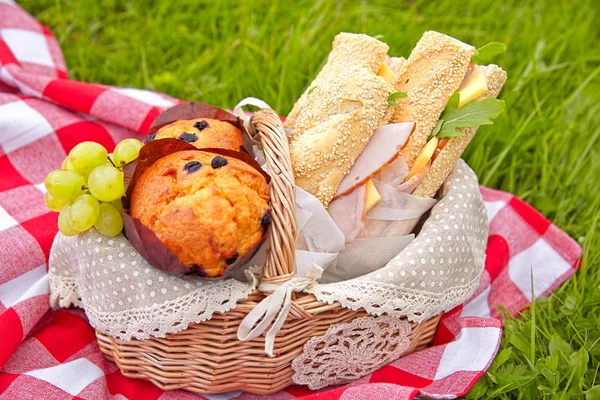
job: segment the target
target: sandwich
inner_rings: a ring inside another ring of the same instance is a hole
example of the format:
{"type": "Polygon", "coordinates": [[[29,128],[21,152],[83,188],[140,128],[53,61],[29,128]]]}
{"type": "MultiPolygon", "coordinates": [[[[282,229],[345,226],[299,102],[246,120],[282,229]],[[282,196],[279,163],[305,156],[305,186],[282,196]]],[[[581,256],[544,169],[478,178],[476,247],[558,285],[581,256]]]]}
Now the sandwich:
{"type": "MultiPolygon", "coordinates": [[[[506,73],[496,65],[483,66],[475,65],[471,60],[477,49],[448,36],[428,30],[423,36],[394,78],[394,87],[399,92],[406,93],[406,97],[398,101],[399,105],[395,110],[390,122],[415,121],[416,125],[402,153],[410,169],[408,178],[417,175],[424,167],[430,167],[423,181],[414,193],[423,197],[433,197],[446,178],[476,132],[479,124],[446,134],[440,134],[440,129],[446,121],[441,117],[445,109],[459,109],[471,101],[473,106],[483,99],[497,97],[506,79],[506,73]],[[448,104],[453,95],[458,104],[448,104]]],[[[492,102],[489,116],[494,119],[503,111],[504,105],[501,101],[492,102]]],[[[481,124],[490,122],[482,120],[481,124]]]]}
{"type": "Polygon", "coordinates": [[[296,103],[286,121],[286,128],[292,129],[289,137],[290,151],[297,185],[311,193],[326,206],[333,198],[341,181],[348,172],[368,142],[377,126],[386,124],[392,116],[393,111],[388,104],[388,98],[393,89],[392,83],[384,80],[377,75],[377,71],[386,56],[389,47],[383,43],[366,35],[342,33],[335,37],[332,50],[325,65],[305,92],[296,103]]]}
{"type": "Polygon", "coordinates": [[[387,54],[388,45],[366,35],[342,33],[335,37],[332,51],[321,71],[296,103],[286,122],[286,127],[292,131],[289,136],[290,152],[297,185],[312,194],[320,201],[343,231],[348,242],[359,236],[366,214],[382,199],[372,178],[397,174],[391,181],[397,190],[425,198],[433,198],[476,132],[479,125],[490,124],[504,109],[504,103],[496,99],[506,79],[506,74],[498,65],[476,66],[474,57],[480,50],[441,33],[430,31],[425,33],[407,59],[391,57],[387,54]]]}

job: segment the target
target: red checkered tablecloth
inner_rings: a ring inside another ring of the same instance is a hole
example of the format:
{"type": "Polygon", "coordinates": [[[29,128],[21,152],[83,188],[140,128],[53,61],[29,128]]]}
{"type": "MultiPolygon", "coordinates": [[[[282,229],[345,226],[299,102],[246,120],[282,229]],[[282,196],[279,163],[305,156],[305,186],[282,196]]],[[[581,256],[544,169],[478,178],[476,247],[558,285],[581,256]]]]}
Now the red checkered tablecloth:
{"type": "MultiPolygon", "coordinates": [[[[57,168],[74,145],[85,140],[99,141],[111,152],[115,143],[127,137],[143,137],[151,122],[160,111],[179,101],[163,94],[129,88],[119,88],[69,80],[61,50],[53,34],[20,7],[7,0],[0,1],[0,399],[196,399],[200,397],[184,391],[164,392],[150,383],[124,377],[114,364],[105,360],[96,343],[94,333],[81,310],[51,310],[48,301],[47,259],[57,228],[57,215],[45,208],[43,181],[47,173],[57,168]]],[[[303,387],[294,386],[268,397],[238,392],[212,396],[199,396],[208,399],[258,399],[281,400],[300,397],[326,399],[413,399],[416,395],[450,399],[464,394],[486,370],[497,352],[502,332],[502,325],[497,307],[501,305],[515,313],[529,304],[532,298],[546,295],[567,279],[577,268],[582,251],[576,242],[524,202],[508,193],[482,187],[490,224],[486,266],[479,287],[471,299],[443,316],[432,347],[406,356],[351,384],[315,393],[303,387]]]]}

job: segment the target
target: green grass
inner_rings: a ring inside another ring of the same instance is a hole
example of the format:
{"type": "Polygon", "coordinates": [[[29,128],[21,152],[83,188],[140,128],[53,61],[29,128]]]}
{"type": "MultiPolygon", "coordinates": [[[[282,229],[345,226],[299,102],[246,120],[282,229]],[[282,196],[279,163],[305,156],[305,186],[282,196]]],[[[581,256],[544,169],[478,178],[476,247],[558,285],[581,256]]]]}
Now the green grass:
{"type": "Polygon", "coordinates": [[[340,31],[364,32],[381,36],[390,45],[392,54],[407,56],[422,33],[428,29],[441,31],[478,46],[491,41],[504,41],[509,50],[496,61],[510,74],[502,95],[508,110],[493,126],[482,128],[464,156],[485,185],[513,192],[529,202],[582,244],[586,255],[581,270],[549,298],[538,301],[517,320],[507,320],[500,356],[467,397],[476,398],[577,398],[600,399],[600,273],[600,190],[600,56],[599,1],[582,1],[411,1],[395,6],[379,2],[311,2],[296,0],[291,7],[287,1],[144,1],[136,2],[57,0],[27,0],[21,4],[54,31],[61,43],[72,78],[108,84],[154,89],[183,99],[204,101],[228,108],[247,95],[262,98],[284,115],[315,74],[329,51],[332,37],[340,31]]]}

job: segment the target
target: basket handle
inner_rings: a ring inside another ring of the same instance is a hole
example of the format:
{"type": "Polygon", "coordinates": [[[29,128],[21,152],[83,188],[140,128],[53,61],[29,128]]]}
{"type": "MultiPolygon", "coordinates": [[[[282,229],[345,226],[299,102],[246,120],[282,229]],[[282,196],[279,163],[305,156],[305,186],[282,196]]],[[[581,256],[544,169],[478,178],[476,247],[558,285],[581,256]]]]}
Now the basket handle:
{"type": "Polygon", "coordinates": [[[261,282],[278,284],[287,281],[295,276],[294,265],[295,240],[296,236],[295,201],[295,184],[287,136],[280,118],[276,112],[271,109],[262,109],[254,113],[250,121],[249,134],[254,138],[260,137],[262,143],[265,156],[267,171],[271,177],[271,210],[270,244],[267,254],[266,261],[261,282]]]}

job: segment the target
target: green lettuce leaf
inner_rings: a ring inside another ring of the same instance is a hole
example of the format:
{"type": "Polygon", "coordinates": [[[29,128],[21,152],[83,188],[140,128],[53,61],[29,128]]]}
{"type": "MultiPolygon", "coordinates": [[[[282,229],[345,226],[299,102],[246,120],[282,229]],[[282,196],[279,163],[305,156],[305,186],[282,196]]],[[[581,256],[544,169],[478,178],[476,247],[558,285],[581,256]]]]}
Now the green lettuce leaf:
{"type": "Polygon", "coordinates": [[[450,99],[446,108],[441,117],[443,121],[437,135],[438,138],[463,136],[464,132],[459,131],[459,129],[493,124],[492,119],[496,118],[505,110],[505,102],[491,97],[478,101],[473,100],[459,108],[456,108],[459,101],[458,93],[455,93],[450,99]]]}
{"type": "Polygon", "coordinates": [[[477,49],[474,55],[471,59],[472,63],[482,64],[486,64],[490,62],[496,56],[505,52],[507,47],[504,43],[498,42],[491,42],[477,49]]]}

